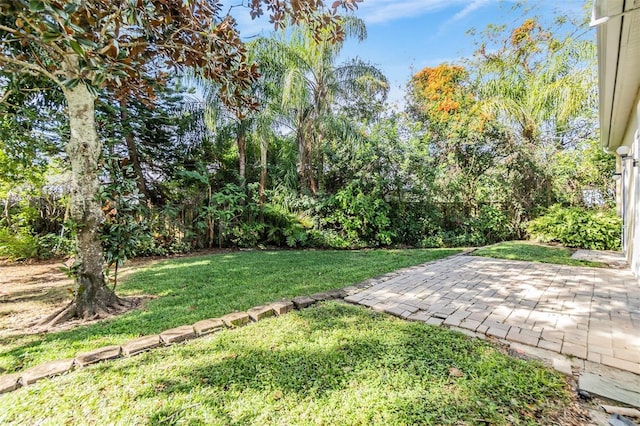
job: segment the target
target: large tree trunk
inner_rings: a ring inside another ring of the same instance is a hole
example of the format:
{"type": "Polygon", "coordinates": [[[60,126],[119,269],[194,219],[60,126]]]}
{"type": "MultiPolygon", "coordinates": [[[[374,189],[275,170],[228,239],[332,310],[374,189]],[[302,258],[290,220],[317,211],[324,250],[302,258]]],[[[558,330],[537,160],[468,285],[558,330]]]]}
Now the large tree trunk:
{"type": "Polygon", "coordinates": [[[68,104],[68,112],[70,120],[70,140],[65,148],[71,164],[72,184],[70,207],[71,217],[77,225],[77,258],[73,266],[75,278],[74,300],[67,308],[51,318],[52,324],[74,317],[86,319],[98,317],[111,312],[111,308],[121,306],[118,297],[106,285],[104,274],[104,258],[98,229],[104,218],[97,196],[99,187],[98,172],[98,161],[102,147],[96,133],[94,111],[94,97],[82,82],[71,89],[65,89],[64,93],[68,104]]]}

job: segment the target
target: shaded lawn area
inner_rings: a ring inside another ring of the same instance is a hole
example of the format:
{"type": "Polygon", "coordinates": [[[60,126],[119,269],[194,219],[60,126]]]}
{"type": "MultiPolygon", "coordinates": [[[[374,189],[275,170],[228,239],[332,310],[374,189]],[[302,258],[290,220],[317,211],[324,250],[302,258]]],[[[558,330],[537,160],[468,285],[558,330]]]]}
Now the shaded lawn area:
{"type": "Polygon", "coordinates": [[[158,333],[169,328],[192,323],[202,319],[218,317],[231,312],[245,310],[254,306],[278,300],[343,287],[401,268],[449,256],[461,251],[452,249],[431,249],[425,250],[301,251],[254,251],[194,257],[165,261],[131,274],[118,290],[120,295],[155,295],[160,297],[149,301],[144,310],[137,310],[112,319],[66,331],[39,335],[23,335],[0,339],[0,369],[7,373],[16,371],[53,359],[73,358],[77,353],[108,345],[120,344],[129,339],[143,335],[158,333]]]}
{"type": "Polygon", "coordinates": [[[170,424],[244,425],[319,424],[361,425],[548,424],[562,424],[563,411],[570,402],[569,390],[562,377],[539,364],[509,357],[487,342],[421,323],[408,322],[359,307],[336,302],[325,302],[310,308],[174,346],[163,348],[134,357],[96,365],[0,396],[0,423],[38,424],[43,421],[53,424],[170,424]],[[451,375],[450,368],[457,368],[463,374],[451,375]]]}
{"type": "Polygon", "coordinates": [[[546,263],[575,266],[600,267],[607,267],[604,263],[571,259],[572,252],[568,249],[563,247],[555,247],[537,244],[533,242],[525,241],[509,241],[481,248],[473,252],[472,255],[486,257],[513,260],[517,260],[546,263]]]}

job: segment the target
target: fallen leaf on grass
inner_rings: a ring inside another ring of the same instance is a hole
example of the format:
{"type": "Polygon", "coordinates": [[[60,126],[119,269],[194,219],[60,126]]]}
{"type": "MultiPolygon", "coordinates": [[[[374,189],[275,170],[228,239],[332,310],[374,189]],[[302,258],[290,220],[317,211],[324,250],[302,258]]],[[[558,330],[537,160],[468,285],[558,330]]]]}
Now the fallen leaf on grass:
{"type": "Polygon", "coordinates": [[[463,377],[463,375],[464,375],[462,371],[454,367],[450,367],[449,370],[449,375],[453,377],[463,377]]]}

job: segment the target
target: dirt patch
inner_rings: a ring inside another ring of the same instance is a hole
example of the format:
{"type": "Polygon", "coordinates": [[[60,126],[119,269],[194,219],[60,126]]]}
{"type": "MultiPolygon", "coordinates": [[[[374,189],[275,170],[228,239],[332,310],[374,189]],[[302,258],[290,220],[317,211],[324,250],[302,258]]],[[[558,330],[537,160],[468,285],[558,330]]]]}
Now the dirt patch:
{"type": "MultiPolygon", "coordinates": [[[[34,325],[41,320],[67,305],[73,297],[73,280],[65,274],[64,259],[54,261],[0,262],[0,339],[12,336],[39,333],[46,331],[55,331],[50,329],[44,330],[34,325]]],[[[163,260],[180,257],[193,257],[217,253],[226,253],[232,250],[209,250],[188,255],[167,257],[156,257],[133,259],[118,271],[118,283],[137,269],[151,265],[163,260]]],[[[132,299],[124,299],[132,301],[133,309],[139,309],[153,296],[140,296],[132,299]]],[[[70,321],[55,328],[57,331],[91,323],[93,321],[70,321]]]]}

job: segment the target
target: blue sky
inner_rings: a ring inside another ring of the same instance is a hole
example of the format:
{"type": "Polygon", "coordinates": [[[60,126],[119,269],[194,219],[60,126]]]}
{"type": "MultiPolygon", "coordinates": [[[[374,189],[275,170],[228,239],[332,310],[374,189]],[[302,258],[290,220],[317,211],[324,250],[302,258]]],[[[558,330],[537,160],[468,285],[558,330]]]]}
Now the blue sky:
{"type": "MultiPolygon", "coordinates": [[[[522,16],[522,11],[512,11],[514,0],[364,0],[355,15],[365,20],[369,36],[364,42],[348,41],[345,45],[342,55],[344,59],[358,57],[375,65],[383,71],[391,84],[390,101],[401,103],[404,95],[404,87],[412,74],[427,66],[435,66],[443,62],[452,63],[471,55],[475,49],[473,37],[465,34],[471,27],[482,31],[489,23],[500,24],[516,24],[522,16]]],[[[543,19],[552,17],[557,11],[577,19],[581,17],[586,0],[539,0],[529,2],[535,9],[535,14],[543,19]]],[[[242,35],[252,35],[264,28],[269,28],[268,23],[261,21],[253,21],[234,13],[239,19],[239,25],[242,35]]]]}

